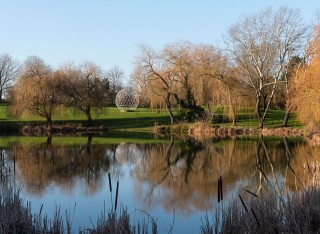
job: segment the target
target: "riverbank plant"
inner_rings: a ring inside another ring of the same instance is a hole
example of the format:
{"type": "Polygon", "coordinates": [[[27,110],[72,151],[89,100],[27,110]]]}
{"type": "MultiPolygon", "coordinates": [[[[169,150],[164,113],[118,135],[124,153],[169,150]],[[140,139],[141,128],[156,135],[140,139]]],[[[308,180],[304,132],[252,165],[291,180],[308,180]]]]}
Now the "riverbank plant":
{"type": "Polygon", "coordinates": [[[64,217],[59,207],[55,207],[53,219],[48,218],[47,214],[42,214],[42,205],[39,212],[32,214],[31,203],[22,199],[19,190],[15,190],[13,186],[9,185],[1,186],[0,201],[0,233],[17,233],[36,234],[40,233],[55,234],[68,234],[72,233],[87,234],[120,234],[124,233],[131,234],[146,234],[150,233],[154,234],[158,233],[156,221],[152,220],[152,222],[138,221],[136,225],[131,224],[130,215],[124,207],[121,207],[118,211],[111,209],[107,212],[105,212],[98,217],[96,224],[92,223],[92,227],[83,228],[79,228],[79,230],[74,230],[70,216],[71,216],[70,211],[66,211],[64,217]]]}
{"type": "MultiPolygon", "coordinates": [[[[304,184],[297,176],[295,180],[301,185],[301,190],[297,191],[292,191],[287,188],[281,190],[277,181],[271,182],[262,169],[259,166],[259,171],[264,178],[268,185],[269,189],[255,193],[246,189],[245,192],[234,199],[227,204],[219,204],[216,210],[215,217],[211,225],[207,214],[204,219],[200,230],[202,234],[223,233],[244,233],[248,234],[259,233],[320,233],[320,189],[318,180],[319,176],[319,169],[318,165],[308,165],[307,171],[308,173],[308,183],[304,184]]],[[[295,172],[289,164],[288,167],[296,177],[295,172]]]]}

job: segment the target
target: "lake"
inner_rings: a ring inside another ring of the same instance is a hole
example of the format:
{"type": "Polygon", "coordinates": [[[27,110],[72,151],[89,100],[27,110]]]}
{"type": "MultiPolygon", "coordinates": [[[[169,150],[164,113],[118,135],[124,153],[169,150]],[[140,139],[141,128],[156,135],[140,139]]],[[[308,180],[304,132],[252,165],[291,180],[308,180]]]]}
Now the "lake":
{"type": "Polygon", "coordinates": [[[199,141],[189,137],[142,135],[132,133],[115,134],[111,133],[105,136],[71,137],[54,136],[50,138],[40,137],[1,137],[0,143],[1,169],[1,180],[11,180],[21,191],[21,197],[31,203],[33,213],[39,213],[42,205],[42,213],[53,219],[54,210],[59,207],[63,218],[66,211],[70,215],[74,232],[95,226],[98,216],[115,207],[116,187],[119,181],[118,207],[127,208],[133,225],[142,220],[148,222],[152,216],[157,222],[159,233],[168,233],[172,227],[172,233],[199,233],[201,224],[207,213],[211,224],[223,206],[226,206],[240,195],[245,199],[250,196],[250,192],[258,194],[276,191],[283,192],[287,191],[295,192],[316,181],[318,175],[311,172],[320,164],[319,147],[311,146],[301,138],[266,138],[257,136],[228,139],[210,139],[199,141]],[[218,178],[222,178],[223,200],[218,203],[218,178]],[[111,179],[112,192],[110,192],[109,175],[111,179]]]}

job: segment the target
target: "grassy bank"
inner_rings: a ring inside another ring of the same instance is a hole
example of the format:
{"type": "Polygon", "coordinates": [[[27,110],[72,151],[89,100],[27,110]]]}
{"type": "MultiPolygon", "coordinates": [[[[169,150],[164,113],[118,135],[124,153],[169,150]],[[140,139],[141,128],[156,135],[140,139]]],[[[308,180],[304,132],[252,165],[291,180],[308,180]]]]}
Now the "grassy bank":
{"type": "MultiPolygon", "coordinates": [[[[102,113],[98,114],[93,113],[94,124],[97,126],[103,125],[110,130],[127,130],[134,131],[138,130],[143,131],[150,131],[154,125],[168,125],[170,121],[167,113],[163,111],[159,112],[144,108],[139,108],[133,112],[120,112],[118,108],[114,107],[106,107],[102,113]]],[[[25,125],[41,125],[45,124],[44,119],[27,113],[24,113],[20,118],[13,118],[10,114],[10,106],[2,104],[0,107],[0,131],[16,131],[25,125]]],[[[86,125],[86,116],[82,113],[73,108],[68,108],[61,114],[53,115],[53,122],[57,125],[70,125],[75,126],[86,125]]]]}
{"type": "MultiPolygon", "coordinates": [[[[132,112],[121,112],[115,107],[106,107],[102,113],[96,114],[93,113],[94,123],[97,126],[103,126],[109,130],[126,131],[145,131],[152,132],[155,126],[168,126],[170,122],[167,112],[163,110],[161,111],[145,108],[139,108],[132,112]]],[[[29,125],[42,125],[45,123],[44,119],[27,113],[18,118],[11,117],[9,104],[0,104],[0,132],[17,132],[22,126],[29,125]]],[[[57,125],[67,125],[78,126],[86,124],[86,116],[81,112],[73,108],[67,108],[58,112],[60,114],[53,115],[53,122],[57,125]]],[[[238,114],[238,119],[237,126],[247,128],[258,126],[258,122],[252,109],[248,108],[240,108],[238,114]]],[[[285,112],[281,110],[270,110],[265,121],[265,127],[274,128],[282,126],[285,112]]],[[[226,127],[232,126],[231,124],[223,114],[222,109],[217,109],[216,113],[218,118],[213,121],[212,125],[218,125],[226,127]]],[[[302,126],[293,114],[289,120],[289,127],[301,128],[302,126]]],[[[176,130],[180,131],[181,124],[174,127],[176,130]]],[[[184,124],[182,125],[186,126],[189,124],[184,124]]]]}

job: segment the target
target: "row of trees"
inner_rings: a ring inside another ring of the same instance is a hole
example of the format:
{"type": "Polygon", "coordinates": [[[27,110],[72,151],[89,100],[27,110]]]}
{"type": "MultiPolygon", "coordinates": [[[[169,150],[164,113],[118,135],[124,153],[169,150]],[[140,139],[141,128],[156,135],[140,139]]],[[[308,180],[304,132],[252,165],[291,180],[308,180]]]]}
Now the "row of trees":
{"type": "MultiPolygon", "coordinates": [[[[212,106],[223,105],[225,112],[235,126],[237,119],[237,106],[253,106],[261,129],[272,105],[282,108],[286,110],[284,125],[287,125],[290,112],[294,110],[300,112],[299,117],[303,120],[312,118],[315,123],[320,121],[317,115],[306,113],[317,99],[319,72],[316,68],[319,55],[319,29],[312,25],[305,25],[298,11],[283,7],[276,11],[268,8],[256,14],[244,17],[230,27],[227,34],[224,38],[225,48],[218,48],[208,44],[194,44],[186,41],[170,44],[157,51],[145,45],[140,46],[133,73],[131,75],[131,84],[139,91],[143,104],[148,106],[167,109],[172,124],[176,122],[178,114],[188,121],[192,121],[206,117],[203,106],[208,106],[210,112],[212,106]],[[178,113],[174,111],[179,107],[178,113]]],[[[85,113],[88,119],[88,123],[92,125],[91,108],[101,109],[108,95],[110,102],[114,103],[115,96],[121,85],[120,81],[123,77],[123,71],[117,66],[105,73],[96,65],[92,63],[84,63],[77,66],[68,63],[58,69],[54,70],[38,57],[30,57],[22,67],[7,55],[2,55],[0,59],[0,98],[14,85],[11,93],[14,103],[13,111],[18,114],[27,109],[40,116],[46,118],[48,126],[52,123],[51,118],[53,111],[62,104],[76,107],[85,113]],[[14,79],[18,74],[18,79],[15,84],[14,79]]]]}
{"type": "Polygon", "coordinates": [[[139,88],[144,97],[149,97],[150,105],[156,106],[160,105],[165,106],[171,118],[171,124],[176,120],[171,107],[178,104],[184,108],[193,109],[197,106],[210,105],[220,105],[221,103],[228,108],[228,113],[234,125],[236,122],[236,106],[241,105],[255,106],[255,112],[259,122],[259,127],[263,127],[266,116],[272,104],[286,109],[286,114],[283,125],[287,125],[289,114],[293,106],[289,102],[297,92],[290,91],[293,82],[297,75],[296,70],[304,64],[308,64],[314,51],[315,45],[318,35],[311,25],[305,25],[298,11],[282,7],[277,12],[269,8],[250,16],[246,16],[230,27],[227,34],[224,38],[225,48],[221,49],[208,44],[201,44],[197,45],[184,41],[165,46],[162,50],[156,51],[144,45],[140,46],[140,53],[136,60],[135,70],[132,76],[132,83],[139,88]]]}
{"type": "Polygon", "coordinates": [[[13,102],[12,111],[15,116],[20,115],[26,110],[38,116],[45,118],[48,126],[52,125],[52,115],[59,109],[66,106],[76,107],[85,114],[88,120],[88,125],[92,125],[92,110],[98,111],[102,111],[107,102],[114,103],[115,94],[122,88],[123,72],[119,67],[114,67],[104,74],[102,69],[95,64],[90,62],[85,62],[79,65],[70,64],[66,64],[57,69],[53,69],[42,59],[36,56],[31,56],[21,65],[6,54],[0,56],[0,71],[1,91],[0,96],[10,95],[13,102]]]}

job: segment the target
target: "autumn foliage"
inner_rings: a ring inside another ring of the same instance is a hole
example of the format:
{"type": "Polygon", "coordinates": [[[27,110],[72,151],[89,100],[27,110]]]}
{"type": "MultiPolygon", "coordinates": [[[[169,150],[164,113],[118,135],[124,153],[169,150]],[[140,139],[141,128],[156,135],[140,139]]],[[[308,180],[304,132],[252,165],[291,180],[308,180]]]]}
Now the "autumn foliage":
{"type": "Polygon", "coordinates": [[[298,116],[299,120],[306,124],[313,130],[318,129],[320,121],[320,57],[320,48],[319,50],[320,42],[319,38],[320,32],[318,28],[318,35],[314,41],[310,46],[314,47],[313,48],[313,53],[311,57],[310,62],[301,68],[297,70],[296,78],[294,80],[292,84],[293,94],[293,99],[291,100],[291,104],[294,108],[298,116]]]}

